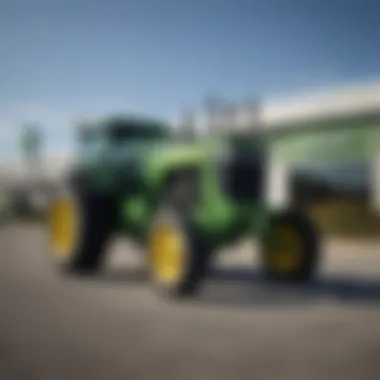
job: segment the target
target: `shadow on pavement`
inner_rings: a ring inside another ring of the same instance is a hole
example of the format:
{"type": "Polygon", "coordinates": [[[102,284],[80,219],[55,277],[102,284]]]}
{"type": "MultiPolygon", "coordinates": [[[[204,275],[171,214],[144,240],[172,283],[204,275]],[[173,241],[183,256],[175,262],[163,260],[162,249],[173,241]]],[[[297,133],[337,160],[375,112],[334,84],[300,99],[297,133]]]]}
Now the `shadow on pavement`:
{"type": "Polygon", "coordinates": [[[211,278],[202,295],[201,295],[193,301],[205,304],[217,304],[225,306],[235,306],[244,307],[265,305],[266,306],[305,306],[321,300],[328,300],[339,303],[360,303],[362,302],[376,304],[380,306],[380,280],[368,280],[346,276],[342,276],[334,275],[321,277],[308,284],[299,284],[271,283],[266,281],[258,270],[254,271],[245,269],[234,269],[216,270],[212,273],[211,278]]]}
{"type": "Polygon", "coordinates": [[[76,281],[80,280],[81,281],[94,282],[98,283],[103,282],[110,285],[118,285],[122,286],[131,285],[137,285],[146,284],[149,279],[148,272],[143,268],[138,268],[126,269],[109,269],[100,274],[94,275],[90,274],[87,276],[82,274],[81,277],[75,277],[76,281]]]}
{"type": "MultiPolygon", "coordinates": [[[[249,270],[242,268],[234,269],[215,269],[206,281],[203,291],[189,302],[198,304],[243,307],[268,306],[278,307],[295,306],[306,306],[322,300],[328,300],[338,304],[347,303],[368,303],[380,306],[380,280],[369,280],[340,275],[325,275],[306,285],[298,285],[282,283],[267,282],[259,270],[249,270]]],[[[121,269],[111,269],[91,280],[99,281],[120,286],[140,285],[148,283],[148,273],[146,268],[136,268],[132,269],[125,268],[121,269]]]]}

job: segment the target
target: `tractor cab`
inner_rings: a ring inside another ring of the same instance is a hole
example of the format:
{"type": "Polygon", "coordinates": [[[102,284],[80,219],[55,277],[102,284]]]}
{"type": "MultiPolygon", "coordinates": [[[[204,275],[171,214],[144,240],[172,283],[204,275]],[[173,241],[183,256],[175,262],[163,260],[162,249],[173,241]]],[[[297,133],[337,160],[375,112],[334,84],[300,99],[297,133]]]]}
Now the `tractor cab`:
{"type": "Polygon", "coordinates": [[[124,160],[134,156],[147,149],[152,145],[165,141],[169,138],[171,133],[169,125],[163,122],[152,119],[123,116],[119,116],[105,119],[95,123],[87,123],[83,124],[78,128],[79,154],[79,161],[102,161],[103,163],[124,160]]]}

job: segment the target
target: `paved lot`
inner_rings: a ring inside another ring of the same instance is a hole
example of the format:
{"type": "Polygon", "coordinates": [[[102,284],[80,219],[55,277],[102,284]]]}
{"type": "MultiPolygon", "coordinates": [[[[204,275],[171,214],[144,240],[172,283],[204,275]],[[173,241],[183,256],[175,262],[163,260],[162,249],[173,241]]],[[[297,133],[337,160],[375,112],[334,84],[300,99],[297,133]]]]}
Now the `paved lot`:
{"type": "Polygon", "coordinates": [[[62,278],[53,272],[44,253],[44,235],[40,228],[33,226],[9,226],[0,230],[0,379],[33,379],[40,380],[71,379],[89,380],[106,379],[190,380],[259,379],[335,379],[380,379],[380,243],[362,244],[328,242],[320,279],[308,288],[280,287],[264,283],[251,264],[255,259],[250,245],[236,247],[234,255],[223,254],[217,264],[213,278],[209,281],[202,295],[193,301],[181,304],[170,304],[156,297],[148,286],[141,257],[123,242],[115,244],[105,275],[96,280],[75,280],[62,278]]]}

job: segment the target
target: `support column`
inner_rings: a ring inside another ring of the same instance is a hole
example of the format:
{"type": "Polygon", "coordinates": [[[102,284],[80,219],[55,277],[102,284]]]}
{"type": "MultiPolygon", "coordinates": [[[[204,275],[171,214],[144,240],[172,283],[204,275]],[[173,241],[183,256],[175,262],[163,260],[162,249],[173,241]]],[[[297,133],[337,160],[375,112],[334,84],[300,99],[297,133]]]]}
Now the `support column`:
{"type": "Polygon", "coordinates": [[[290,192],[291,188],[290,183],[291,179],[290,172],[290,168],[284,160],[283,157],[279,158],[276,154],[272,154],[270,158],[268,167],[267,178],[266,195],[267,201],[271,207],[278,208],[284,208],[289,205],[291,196],[290,192]]]}

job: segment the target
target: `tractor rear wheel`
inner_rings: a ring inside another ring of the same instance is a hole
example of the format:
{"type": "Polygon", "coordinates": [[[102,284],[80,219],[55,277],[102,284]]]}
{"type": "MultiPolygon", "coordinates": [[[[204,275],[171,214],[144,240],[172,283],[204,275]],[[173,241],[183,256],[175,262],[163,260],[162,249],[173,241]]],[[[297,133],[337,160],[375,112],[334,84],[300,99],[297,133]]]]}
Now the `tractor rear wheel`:
{"type": "Polygon", "coordinates": [[[112,233],[115,219],[115,211],[110,202],[106,197],[91,195],[84,195],[77,193],[68,193],[57,195],[50,204],[48,222],[48,234],[50,249],[50,254],[56,266],[65,273],[76,273],[81,274],[97,272],[101,267],[108,241],[112,233]]]}
{"type": "Polygon", "coordinates": [[[275,280],[297,282],[305,282],[311,280],[317,271],[320,252],[320,239],[315,227],[307,215],[291,210],[273,216],[270,224],[268,233],[262,243],[261,252],[261,257],[263,268],[267,278],[271,280],[275,280]]]}

